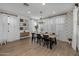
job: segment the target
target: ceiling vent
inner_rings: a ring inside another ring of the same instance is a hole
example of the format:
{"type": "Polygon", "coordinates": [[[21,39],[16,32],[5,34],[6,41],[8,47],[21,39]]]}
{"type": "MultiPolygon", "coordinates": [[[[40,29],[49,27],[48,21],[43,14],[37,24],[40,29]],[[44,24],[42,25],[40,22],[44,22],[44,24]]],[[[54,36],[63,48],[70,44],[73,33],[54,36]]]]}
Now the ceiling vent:
{"type": "Polygon", "coordinates": [[[24,3],[25,6],[29,6],[29,4],[28,3],[24,3]]]}

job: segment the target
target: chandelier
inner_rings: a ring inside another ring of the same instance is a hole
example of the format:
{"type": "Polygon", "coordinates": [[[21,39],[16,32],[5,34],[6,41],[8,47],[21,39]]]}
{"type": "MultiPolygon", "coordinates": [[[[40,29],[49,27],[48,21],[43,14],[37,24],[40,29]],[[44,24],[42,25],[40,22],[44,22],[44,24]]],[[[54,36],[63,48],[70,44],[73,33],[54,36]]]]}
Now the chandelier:
{"type": "Polygon", "coordinates": [[[45,22],[43,20],[42,13],[44,12],[40,11],[40,17],[39,24],[44,24],[45,22]]]}

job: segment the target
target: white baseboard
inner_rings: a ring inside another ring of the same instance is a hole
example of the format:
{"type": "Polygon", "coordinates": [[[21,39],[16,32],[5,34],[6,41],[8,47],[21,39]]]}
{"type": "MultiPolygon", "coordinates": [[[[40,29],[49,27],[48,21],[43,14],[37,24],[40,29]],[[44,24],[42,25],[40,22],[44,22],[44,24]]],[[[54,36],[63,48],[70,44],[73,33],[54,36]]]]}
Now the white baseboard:
{"type": "Polygon", "coordinates": [[[7,40],[7,42],[13,42],[21,39],[17,39],[15,40],[7,40]]]}

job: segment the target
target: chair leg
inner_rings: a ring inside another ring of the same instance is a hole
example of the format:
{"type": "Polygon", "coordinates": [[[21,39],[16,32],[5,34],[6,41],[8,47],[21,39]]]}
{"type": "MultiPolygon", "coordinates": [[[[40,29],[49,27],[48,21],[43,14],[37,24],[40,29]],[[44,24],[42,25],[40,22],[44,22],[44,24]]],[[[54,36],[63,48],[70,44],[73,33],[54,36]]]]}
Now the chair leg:
{"type": "Polygon", "coordinates": [[[55,37],[55,45],[57,45],[57,41],[55,37]]]}
{"type": "Polygon", "coordinates": [[[50,42],[50,49],[52,49],[53,42],[50,42]]]}
{"type": "Polygon", "coordinates": [[[2,46],[3,44],[1,41],[0,45],[2,46]]]}
{"type": "Polygon", "coordinates": [[[32,43],[34,39],[32,36],[32,43]]]}
{"type": "Polygon", "coordinates": [[[4,42],[5,46],[7,43],[8,42],[4,42]]]}
{"type": "Polygon", "coordinates": [[[43,43],[43,46],[45,46],[45,40],[43,43]]]}
{"type": "Polygon", "coordinates": [[[40,43],[41,46],[41,39],[39,43],[40,43]]]}
{"type": "Polygon", "coordinates": [[[37,42],[38,44],[38,40],[37,38],[37,42]]]}
{"type": "Polygon", "coordinates": [[[46,44],[47,48],[49,48],[49,46],[47,45],[49,45],[47,41],[46,44]]]}
{"type": "Polygon", "coordinates": [[[40,46],[41,44],[41,40],[39,38],[38,42],[40,46]]]}

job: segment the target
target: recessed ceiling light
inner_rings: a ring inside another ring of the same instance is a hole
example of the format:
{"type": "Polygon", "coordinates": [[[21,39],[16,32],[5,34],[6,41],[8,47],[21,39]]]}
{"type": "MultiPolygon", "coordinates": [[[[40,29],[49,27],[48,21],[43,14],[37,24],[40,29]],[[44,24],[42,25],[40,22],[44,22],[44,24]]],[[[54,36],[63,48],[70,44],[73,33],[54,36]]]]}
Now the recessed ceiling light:
{"type": "Polygon", "coordinates": [[[46,5],[46,3],[42,3],[42,5],[46,5]]]}
{"type": "Polygon", "coordinates": [[[29,14],[32,12],[30,11],[26,12],[29,14]]]}
{"type": "Polygon", "coordinates": [[[27,3],[22,3],[26,6],[29,6],[29,4],[27,3]]]}

